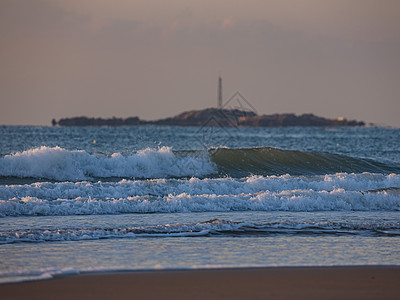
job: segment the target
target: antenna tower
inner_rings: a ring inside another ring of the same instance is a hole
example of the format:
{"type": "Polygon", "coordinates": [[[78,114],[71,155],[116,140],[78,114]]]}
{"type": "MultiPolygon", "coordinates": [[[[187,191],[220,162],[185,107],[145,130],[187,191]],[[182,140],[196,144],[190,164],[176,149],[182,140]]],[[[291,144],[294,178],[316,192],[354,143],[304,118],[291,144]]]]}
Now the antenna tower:
{"type": "Polygon", "coordinates": [[[222,79],[223,78],[219,77],[218,82],[218,109],[222,109],[222,79]]]}

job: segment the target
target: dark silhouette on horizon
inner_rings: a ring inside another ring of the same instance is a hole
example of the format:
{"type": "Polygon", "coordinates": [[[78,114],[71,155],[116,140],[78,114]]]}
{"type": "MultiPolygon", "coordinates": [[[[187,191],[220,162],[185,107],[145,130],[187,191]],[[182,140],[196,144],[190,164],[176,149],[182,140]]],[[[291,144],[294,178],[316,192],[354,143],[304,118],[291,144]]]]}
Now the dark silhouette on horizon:
{"type": "Polygon", "coordinates": [[[247,111],[236,109],[228,109],[209,108],[201,110],[196,110],[184,112],[176,116],[152,121],[142,120],[138,117],[120,118],[115,117],[106,119],[100,118],[90,118],[85,116],[68,118],[63,118],[58,121],[52,119],[52,126],[122,126],[145,125],[159,125],[182,126],[212,126],[235,127],[273,127],[296,126],[363,126],[366,124],[362,121],[348,120],[344,118],[330,119],[309,114],[296,115],[291,113],[287,114],[258,115],[252,111],[247,111]]]}

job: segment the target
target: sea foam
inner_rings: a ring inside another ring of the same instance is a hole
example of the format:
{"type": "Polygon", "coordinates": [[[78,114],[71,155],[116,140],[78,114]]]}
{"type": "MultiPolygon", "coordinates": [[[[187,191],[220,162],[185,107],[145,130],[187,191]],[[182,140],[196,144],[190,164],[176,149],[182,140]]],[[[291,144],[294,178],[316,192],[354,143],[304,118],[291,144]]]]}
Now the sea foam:
{"type": "Polygon", "coordinates": [[[158,149],[152,149],[148,148],[138,151],[132,155],[126,156],[119,153],[115,153],[109,156],[103,155],[94,155],[82,150],[68,150],[58,147],[51,147],[44,146],[5,156],[0,159],[0,176],[29,177],[38,178],[42,178],[61,181],[66,180],[74,181],[92,179],[90,178],[125,177],[153,178],[166,177],[199,176],[216,173],[216,168],[207,155],[185,156],[179,157],[168,147],[161,147],[158,149]]]}
{"type": "Polygon", "coordinates": [[[362,174],[340,174],[317,176],[251,176],[243,179],[227,178],[201,179],[197,178],[183,179],[124,180],[117,182],[45,182],[26,185],[8,185],[0,186],[0,216],[43,215],[119,214],[124,213],[186,212],[235,211],[348,211],[354,210],[365,211],[381,210],[396,211],[400,210],[400,175],[362,174]]]}

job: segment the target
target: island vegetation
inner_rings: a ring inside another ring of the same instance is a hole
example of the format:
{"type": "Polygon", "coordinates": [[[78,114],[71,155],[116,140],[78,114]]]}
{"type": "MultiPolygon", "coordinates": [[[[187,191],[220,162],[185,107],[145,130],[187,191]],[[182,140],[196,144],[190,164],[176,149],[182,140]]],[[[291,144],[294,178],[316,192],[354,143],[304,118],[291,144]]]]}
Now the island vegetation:
{"type": "Polygon", "coordinates": [[[350,120],[343,118],[330,119],[309,114],[296,115],[291,113],[285,114],[258,115],[254,112],[235,109],[229,109],[207,108],[208,109],[188,111],[172,117],[156,120],[142,120],[138,117],[120,118],[92,118],[83,116],[81,117],[63,118],[59,120],[52,119],[52,126],[122,126],[145,125],[159,125],[182,126],[209,126],[238,127],[273,127],[296,126],[363,126],[366,124],[362,121],[350,120]]]}

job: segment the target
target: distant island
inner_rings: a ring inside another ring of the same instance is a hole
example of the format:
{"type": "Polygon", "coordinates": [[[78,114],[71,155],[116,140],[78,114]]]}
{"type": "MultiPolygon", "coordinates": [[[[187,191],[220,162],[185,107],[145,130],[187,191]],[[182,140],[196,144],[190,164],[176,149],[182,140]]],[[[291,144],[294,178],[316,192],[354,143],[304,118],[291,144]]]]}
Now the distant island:
{"type": "Polygon", "coordinates": [[[330,119],[316,116],[312,114],[304,114],[300,115],[290,114],[282,114],[258,115],[254,112],[235,109],[229,109],[207,108],[208,109],[188,111],[172,117],[150,121],[142,120],[138,117],[120,118],[115,117],[106,119],[102,118],[91,118],[83,116],[81,117],[63,118],[58,121],[52,119],[52,126],[121,126],[144,125],[159,125],[182,126],[212,126],[235,127],[273,127],[296,126],[363,126],[366,124],[362,121],[348,120],[344,118],[330,119]]]}

